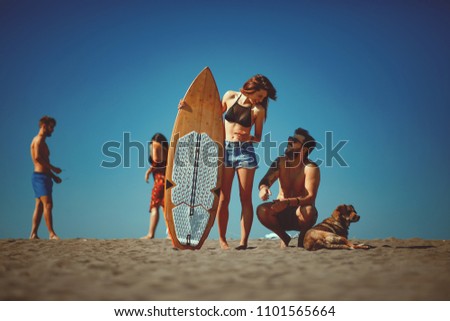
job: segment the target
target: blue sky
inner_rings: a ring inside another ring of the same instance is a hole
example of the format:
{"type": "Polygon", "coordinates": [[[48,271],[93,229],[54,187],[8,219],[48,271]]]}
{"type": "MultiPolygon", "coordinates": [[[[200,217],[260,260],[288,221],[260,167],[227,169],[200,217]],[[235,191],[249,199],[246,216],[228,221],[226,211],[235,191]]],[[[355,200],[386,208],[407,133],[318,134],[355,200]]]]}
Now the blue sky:
{"type": "MultiPolygon", "coordinates": [[[[131,149],[130,168],[103,169],[100,164],[111,159],[102,154],[102,145],[109,141],[123,142],[124,133],[129,133],[131,140],[145,144],[156,131],[170,137],[178,103],[197,74],[207,65],[212,69],[221,96],[228,90],[238,90],[247,79],[257,73],[265,74],[277,88],[279,99],[271,103],[263,132],[276,141],[283,141],[298,127],[304,127],[325,147],[326,132],[333,132],[333,147],[341,141],[348,141],[338,153],[349,166],[340,166],[335,159],[330,166],[321,165],[322,180],[317,201],[320,221],[328,216],[338,204],[352,203],[363,218],[350,229],[350,237],[366,239],[391,237],[441,239],[450,239],[450,219],[447,201],[450,190],[448,109],[450,105],[450,5],[444,1],[182,1],[22,1],[0,0],[0,90],[1,136],[0,238],[28,238],[35,199],[29,179],[33,170],[28,147],[38,130],[37,121],[45,114],[55,117],[58,123],[53,136],[48,139],[53,164],[62,168],[63,183],[54,187],[54,223],[56,232],[63,238],[138,238],[148,230],[148,210],[151,185],[144,182],[145,168],[140,167],[137,148],[131,149]]],[[[236,183],[230,207],[229,238],[239,239],[240,208],[236,183]]],[[[269,232],[255,218],[251,238],[262,237],[269,232]]],[[[310,155],[313,160],[326,160],[327,150],[323,148],[310,155]]],[[[256,185],[268,169],[262,163],[254,179],[256,185]]],[[[165,237],[164,223],[160,221],[156,237],[165,237]]],[[[42,221],[40,237],[49,236],[42,221]]],[[[216,224],[209,237],[218,239],[216,224]]],[[[254,206],[260,204],[255,187],[254,206]]]]}

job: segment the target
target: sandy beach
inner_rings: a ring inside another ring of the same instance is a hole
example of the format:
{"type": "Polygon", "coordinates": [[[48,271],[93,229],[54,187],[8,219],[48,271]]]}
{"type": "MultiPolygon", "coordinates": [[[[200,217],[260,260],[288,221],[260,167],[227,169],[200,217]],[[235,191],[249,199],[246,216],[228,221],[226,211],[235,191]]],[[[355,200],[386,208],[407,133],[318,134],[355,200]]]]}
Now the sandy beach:
{"type": "MultiPolygon", "coordinates": [[[[293,246],[286,249],[279,249],[277,240],[251,240],[247,251],[221,250],[216,240],[207,240],[200,251],[181,251],[172,249],[171,242],[163,239],[149,240],[126,239],[114,240],[86,239],[69,239],[60,241],[11,239],[0,240],[0,300],[237,300],[450,300],[450,241],[415,239],[403,240],[391,238],[379,240],[352,240],[373,246],[371,250],[323,250],[311,252],[293,246]]],[[[231,241],[230,245],[237,246],[239,241],[231,241]]]]}

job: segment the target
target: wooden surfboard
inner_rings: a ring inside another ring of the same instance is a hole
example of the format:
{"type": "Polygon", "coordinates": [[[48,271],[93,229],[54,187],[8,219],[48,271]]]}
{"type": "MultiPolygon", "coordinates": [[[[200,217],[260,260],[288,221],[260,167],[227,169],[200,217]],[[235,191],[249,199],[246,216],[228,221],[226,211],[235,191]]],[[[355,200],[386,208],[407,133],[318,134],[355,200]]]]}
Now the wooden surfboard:
{"type": "Polygon", "coordinates": [[[179,109],[174,125],[169,148],[166,172],[165,199],[165,218],[174,247],[181,249],[200,249],[207,237],[215,219],[220,192],[222,173],[224,134],[220,96],[214,79],[210,69],[206,66],[194,80],[184,96],[187,106],[179,109]]]}

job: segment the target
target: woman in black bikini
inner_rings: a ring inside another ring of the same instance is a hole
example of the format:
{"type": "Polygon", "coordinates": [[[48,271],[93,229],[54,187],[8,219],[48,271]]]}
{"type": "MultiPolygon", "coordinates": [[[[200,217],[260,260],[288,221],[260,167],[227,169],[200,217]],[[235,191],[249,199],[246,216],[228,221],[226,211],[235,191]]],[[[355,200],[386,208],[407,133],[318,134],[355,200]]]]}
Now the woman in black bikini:
{"type": "Polygon", "coordinates": [[[236,249],[246,249],[253,219],[252,191],[255,171],[258,166],[257,158],[252,143],[261,141],[263,125],[267,115],[268,99],[276,100],[276,90],[268,79],[262,75],[256,75],[247,81],[239,92],[229,90],[223,97],[222,104],[225,115],[225,147],[224,168],[221,192],[217,215],[221,249],[229,249],[226,237],[229,213],[229,206],[232,183],[236,171],[238,175],[242,211],[241,216],[241,235],[240,246],[236,249]],[[249,134],[254,124],[254,135],[249,134]]]}

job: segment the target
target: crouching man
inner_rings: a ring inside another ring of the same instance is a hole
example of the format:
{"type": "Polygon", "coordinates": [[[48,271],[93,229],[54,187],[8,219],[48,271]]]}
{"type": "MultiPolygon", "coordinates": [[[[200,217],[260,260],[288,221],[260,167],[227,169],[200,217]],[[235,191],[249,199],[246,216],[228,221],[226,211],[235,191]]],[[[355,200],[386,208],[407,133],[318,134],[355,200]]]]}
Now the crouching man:
{"type": "Polygon", "coordinates": [[[286,231],[292,230],[299,231],[298,246],[302,247],[305,233],[309,229],[316,223],[318,214],[315,204],[317,194],[320,182],[320,171],[318,165],[308,159],[309,155],[315,147],[316,143],[314,139],[306,129],[298,128],[295,132],[294,136],[289,137],[285,155],[281,156],[275,160],[259,184],[259,196],[263,201],[267,201],[271,194],[270,188],[274,182],[278,179],[279,183],[279,193],[277,199],[272,202],[266,202],[257,207],[257,214],[258,218],[263,225],[278,235],[281,240],[281,248],[288,247],[291,238],[286,231]]]}

